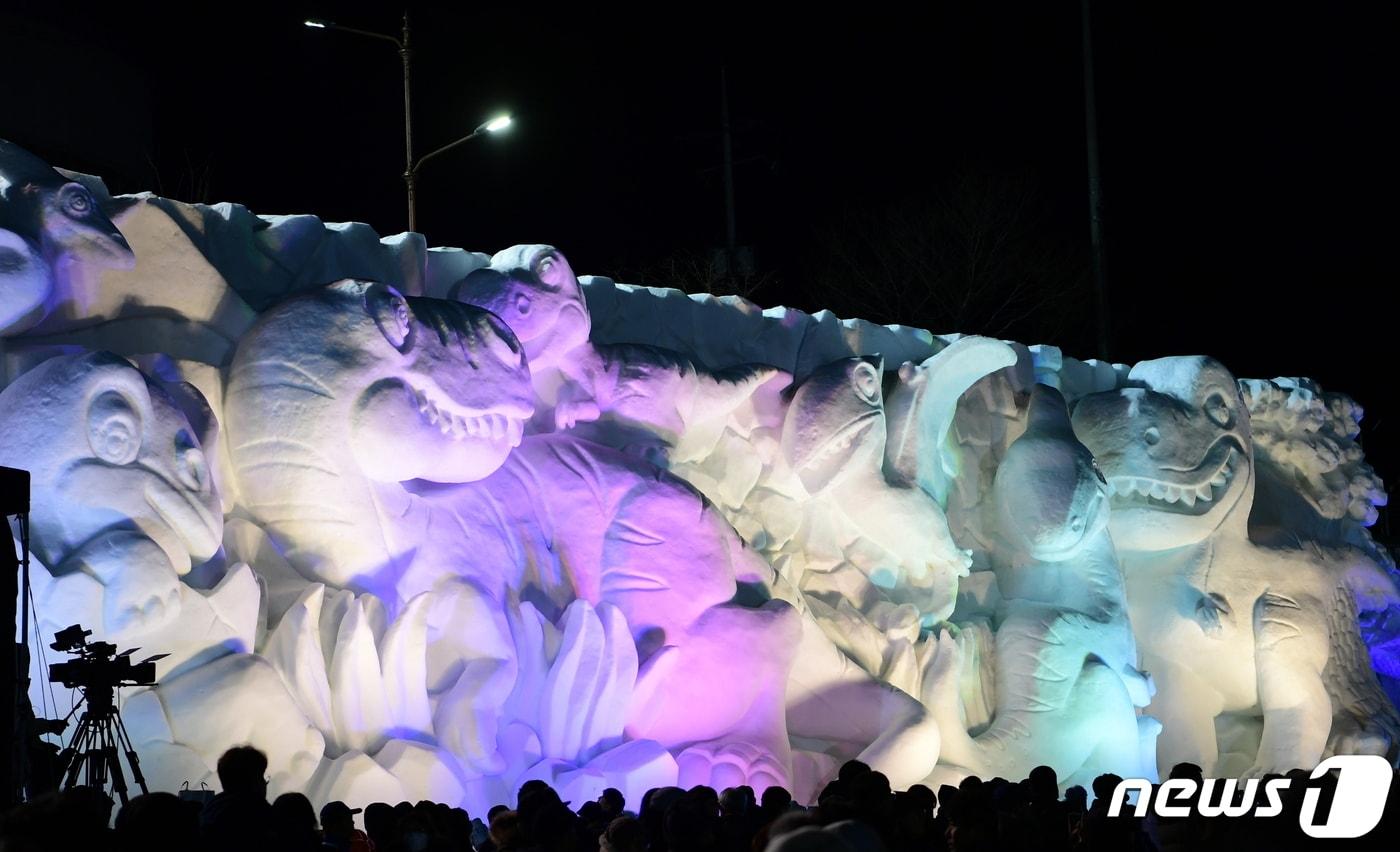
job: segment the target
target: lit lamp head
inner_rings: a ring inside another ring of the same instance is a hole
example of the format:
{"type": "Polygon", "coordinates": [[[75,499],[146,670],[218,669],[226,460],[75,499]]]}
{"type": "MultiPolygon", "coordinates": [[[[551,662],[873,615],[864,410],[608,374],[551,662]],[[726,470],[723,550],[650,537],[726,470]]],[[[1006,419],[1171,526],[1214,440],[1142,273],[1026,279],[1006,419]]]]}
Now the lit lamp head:
{"type": "Polygon", "coordinates": [[[478,127],[476,132],[498,133],[504,131],[512,125],[513,121],[512,117],[508,114],[504,114],[493,118],[485,122],[478,127]]]}
{"type": "Polygon", "coordinates": [[[307,19],[303,22],[305,27],[317,29],[326,29],[330,24],[326,21],[318,19],[307,19]]]}

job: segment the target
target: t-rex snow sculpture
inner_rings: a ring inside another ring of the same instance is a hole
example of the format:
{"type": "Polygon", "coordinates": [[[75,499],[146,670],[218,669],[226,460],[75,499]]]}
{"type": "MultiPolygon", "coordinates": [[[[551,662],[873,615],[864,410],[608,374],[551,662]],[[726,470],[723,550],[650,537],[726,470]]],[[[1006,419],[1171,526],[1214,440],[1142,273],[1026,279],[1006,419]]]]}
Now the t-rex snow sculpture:
{"type": "Polygon", "coordinates": [[[995,637],[995,713],[989,729],[972,739],[959,713],[957,685],[952,680],[961,651],[947,632],[941,639],[933,680],[926,686],[925,699],[936,711],[944,737],[943,761],[985,776],[1024,777],[1038,764],[1049,764],[1066,784],[1086,784],[1103,771],[1135,777],[1153,776],[1152,741],[1158,727],[1154,720],[1137,716],[1135,708],[1146,705],[1152,692],[1148,679],[1139,671],[1121,570],[1108,534],[1109,508],[1106,484],[1090,452],[1075,438],[1063,399],[1057,391],[1040,384],[1031,392],[1025,432],[1010,445],[996,472],[992,490],[995,571],[1002,600],[995,637]]]}
{"type": "Polygon", "coordinates": [[[32,154],[0,138],[0,335],[20,332],[43,320],[56,279],[66,264],[89,263],[101,267],[130,269],[136,261],[130,247],[85,186],[65,177],[32,154]]]}
{"type": "Polygon", "coordinates": [[[515,446],[535,405],[522,346],[498,319],[481,309],[437,299],[407,299],[386,285],[346,281],[289,302],[266,315],[243,338],[230,369],[224,405],[230,457],[245,509],[282,545],[291,564],[309,579],[380,594],[386,601],[405,600],[433,583],[399,593],[400,578],[449,573],[478,544],[438,532],[430,547],[408,513],[413,499],[400,483],[420,479],[447,482],[477,481],[497,469],[515,446]]]}
{"type": "Polygon", "coordinates": [[[1395,596],[1393,585],[1364,554],[1353,549],[1266,545],[1251,540],[1248,523],[1256,486],[1249,416],[1234,378],[1221,364],[1204,357],[1176,357],[1138,363],[1128,375],[1129,388],[1083,397],[1074,411],[1074,431],[1095,454],[1113,490],[1110,528],[1124,565],[1131,617],[1145,669],[1151,672],[1159,689],[1148,711],[1164,724],[1157,748],[1161,767],[1190,760],[1210,773],[1243,771],[1250,775],[1316,765],[1327,750],[1334,714],[1345,709],[1340,697],[1362,695],[1382,709],[1375,721],[1388,732],[1392,751],[1400,725],[1369,669],[1355,623],[1355,594],[1395,596]],[[1221,763],[1216,728],[1231,716],[1263,720],[1257,750],[1247,767],[1221,763]]]}

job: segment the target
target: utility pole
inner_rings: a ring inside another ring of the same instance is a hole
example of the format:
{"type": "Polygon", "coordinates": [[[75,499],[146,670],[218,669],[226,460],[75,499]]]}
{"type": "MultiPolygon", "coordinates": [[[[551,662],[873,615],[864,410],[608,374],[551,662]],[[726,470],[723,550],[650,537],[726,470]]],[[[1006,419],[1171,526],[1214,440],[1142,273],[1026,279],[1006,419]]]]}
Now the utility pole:
{"type": "Polygon", "coordinates": [[[726,265],[728,274],[733,275],[737,274],[737,251],[732,144],[726,66],[721,65],[721,88],[723,175],[725,199],[726,253],[726,265]]]}
{"type": "Polygon", "coordinates": [[[408,228],[409,232],[416,232],[415,176],[414,171],[411,114],[410,75],[411,54],[409,16],[405,10],[402,22],[402,37],[398,48],[402,60],[403,72],[404,114],[406,165],[404,175],[407,190],[408,228]]]}
{"type": "Polygon", "coordinates": [[[1090,0],[1081,0],[1082,48],[1082,66],[1084,94],[1090,229],[1092,265],[1096,294],[1096,323],[1098,357],[1105,361],[1109,359],[1110,345],[1110,317],[1104,254],[1102,215],[1102,194],[1099,163],[1095,91],[1091,33],[1090,0]]]}

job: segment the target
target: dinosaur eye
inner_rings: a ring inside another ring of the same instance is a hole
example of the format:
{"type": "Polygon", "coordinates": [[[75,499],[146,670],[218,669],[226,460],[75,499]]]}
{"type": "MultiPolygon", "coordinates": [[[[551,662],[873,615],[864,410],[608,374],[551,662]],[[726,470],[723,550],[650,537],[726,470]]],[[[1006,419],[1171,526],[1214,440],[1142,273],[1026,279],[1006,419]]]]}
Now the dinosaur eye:
{"type": "Polygon", "coordinates": [[[89,193],[84,189],[75,185],[70,185],[65,191],[62,203],[64,210],[70,215],[77,217],[86,216],[93,208],[93,201],[89,193]]]}
{"type": "Polygon", "coordinates": [[[1216,392],[1210,395],[1204,404],[1204,410],[1208,418],[1214,423],[1222,428],[1230,428],[1233,424],[1233,412],[1228,401],[1222,393],[1216,392]]]}
{"type": "Polygon", "coordinates": [[[1099,481],[1104,485],[1108,485],[1106,478],[1101,469],[1099,464],[1096,459],[1091,459],[1091,465],[1094,472],[1099,481]]]}
{"type": "Polygon", "coordinates": [[[856,366],[852,376],[852,385],[861,398],[873,405],[878,404],[880,400],[880,378],[878,370],[868,362],[863,362],[856,366]]]}
{"type": "Polygon", "coordinates": [[[88,437],[90,446],[95,456],[108,464],[120,466],[130,464],[138,457],[142,439],[140,418],[127,398],[115,391],[108,391],[99,395],[90,405],[88,413],[88,437]]]}

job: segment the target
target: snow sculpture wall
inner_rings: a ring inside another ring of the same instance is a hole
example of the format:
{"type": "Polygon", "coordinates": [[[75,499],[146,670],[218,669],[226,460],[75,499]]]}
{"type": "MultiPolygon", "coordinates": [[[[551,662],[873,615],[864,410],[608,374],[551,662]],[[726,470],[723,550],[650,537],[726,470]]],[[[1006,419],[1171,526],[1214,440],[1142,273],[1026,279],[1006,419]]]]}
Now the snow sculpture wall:
{"type": "MultiPolygon", "coordinates": [[[[146,195],[111,198],[98,179],[62,173],[0,141],[0,463],[33,471],[36,618],[42,637],[79,620],[108,640],[166,652],[158,687],[129,695],[124,714],[150,779],[161,788],[208,781],[221,750],[248,741],[270,753],[272,790],[305,789],[315,802],[438,798],[480,811],[540,777],[577,802],[617,785],[634,802],[655,785],[788,785],[809,800],[842,760],[860,756],[901,786],[978,772],[1018,776],[1049,762],[1067,785],[1106,771],[1145,777],[1187,758],[1214,774],[1253,774],[1312,764],[1331,752],[1398,753],[1400,721],[1371,669],[1395,676],[1400,614],[1390,558],[1366,533],[1386,495],[1355,444],[1359,407],[1302,379],[1239,380],[1208,358],[1167,358],[1131,366],[1074,361],[1053,348],[950,336],[577,276],[556,248],[525,244],[488,256],[301,216],[259,217],[236,205],[194,206],[146,195]]],[[[36,658],[34,704],[49,703],[36,658]]]]}

